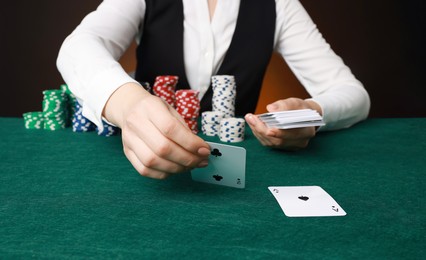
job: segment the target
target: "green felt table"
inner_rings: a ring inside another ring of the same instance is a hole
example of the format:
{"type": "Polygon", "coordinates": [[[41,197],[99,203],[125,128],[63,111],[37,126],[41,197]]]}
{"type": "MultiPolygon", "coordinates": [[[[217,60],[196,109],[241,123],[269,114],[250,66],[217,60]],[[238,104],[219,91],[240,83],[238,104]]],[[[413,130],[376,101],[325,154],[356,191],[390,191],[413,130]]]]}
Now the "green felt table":
{"type": "MultiPolygon", "coordinates": [[[[307,149],[297,152],[284,152],[262,147],[249,131],[245,141],[237,145],[247,149],[246,178],[246,189],[240,189],[193,182],[187,172],[162,181],[141,177],[123,155],[120,136],[102,137],[94,133],[75,133],[68,129],[56,131],[24,129],[23,119],[14,118],[0,118],[0,153],[1,163],[0,186],[0,258],[81,258],[122,259],[135,258],[156,259],[160,258],[181,259],[273,259],[424,259],[425,250],[426,178],[426,118],[396,119],[369,119],[347,130],[319,133],[307,149]],[[286,217],[267,186],[303,186],[318,185],[325,189],[348,213],[343,217],[326,217],[292,218],[286,217]]],[[[219,140],[202,136],[209,141],[219,140]]]]}

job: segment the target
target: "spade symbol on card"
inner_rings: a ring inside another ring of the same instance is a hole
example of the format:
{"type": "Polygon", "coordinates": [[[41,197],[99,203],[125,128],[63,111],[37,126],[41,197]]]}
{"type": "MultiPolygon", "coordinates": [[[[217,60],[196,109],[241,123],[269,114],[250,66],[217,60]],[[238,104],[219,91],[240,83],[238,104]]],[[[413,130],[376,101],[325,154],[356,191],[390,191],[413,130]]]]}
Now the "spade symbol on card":
{"type": "Polygon", "coordinates": [[[309,200],[309,197],[305,196],[299,196],[298,198],[301,200],[305,201],[309,200]]]}
{"type": "Polygon", "coordinates": [[[340,206],[325,190],[318,186],[270,186],[268,188],[275,198],[287,217],[308,217],[331,216],[345,216],[346,212],[340,206]],[[275,192],[279,189],[279,193],[275,192]]]}
{"type": "Polygon", "coordinates": [[[216,156],[214,157],[218,157],[222,156],[222,153],[218,150],[220,149],[215,148],[211,151],[211,155],[216,156]]]}
{"type": "Polygon", "coordinates": [[[217,181],[221,181],[223,178],[223,177],[217,174],[212,176],[214,177],[213,178],[217,181]]]}

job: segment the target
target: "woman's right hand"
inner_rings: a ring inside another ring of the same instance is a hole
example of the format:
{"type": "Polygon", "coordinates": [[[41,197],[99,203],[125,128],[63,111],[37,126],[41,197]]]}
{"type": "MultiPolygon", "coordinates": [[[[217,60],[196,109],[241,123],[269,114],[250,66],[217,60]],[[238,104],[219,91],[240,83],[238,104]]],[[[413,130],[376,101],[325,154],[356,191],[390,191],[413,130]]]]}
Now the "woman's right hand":
{"type": "Polygon", "coordinates": [[[106,104],[104,111],[104,115],[107,120],[121,128],[122,134],[123,149],[126,156],[136,170],[143,176],[158,179],[163,179],[173,174],[187,171],[197,167],[203,167],[207,166],[210,149],[209,145],[199,137],[193,134],[179,114],[171,107],[159,98],[150,94],[137,84],[131,83],[127,83],[115,91],[106,104]]]}

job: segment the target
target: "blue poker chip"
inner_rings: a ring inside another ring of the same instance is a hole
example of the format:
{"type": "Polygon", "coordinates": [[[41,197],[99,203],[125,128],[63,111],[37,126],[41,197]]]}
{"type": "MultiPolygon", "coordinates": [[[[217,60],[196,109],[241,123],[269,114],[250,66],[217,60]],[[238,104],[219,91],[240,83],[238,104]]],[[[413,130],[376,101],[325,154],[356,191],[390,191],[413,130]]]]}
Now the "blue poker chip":
{"type": "Polygon", "coordinates": [[[94,131],[96,127],[95,124],[85,117],[83,116],[82,111],[82,106],[77,102],[76,101],[74,105],[75,109],[75,112],[72,117],[71,123],[73,132],[87,132],[94,131]]]}
{"type": "Polygon", "coordinates": [[[120,128],[113,126],[104,121],[102,121],[103,125],[103,129],[101,132],[99,128],[96,128],[98,135],[107,137],[116,135],[120,132],[120,128]]]}

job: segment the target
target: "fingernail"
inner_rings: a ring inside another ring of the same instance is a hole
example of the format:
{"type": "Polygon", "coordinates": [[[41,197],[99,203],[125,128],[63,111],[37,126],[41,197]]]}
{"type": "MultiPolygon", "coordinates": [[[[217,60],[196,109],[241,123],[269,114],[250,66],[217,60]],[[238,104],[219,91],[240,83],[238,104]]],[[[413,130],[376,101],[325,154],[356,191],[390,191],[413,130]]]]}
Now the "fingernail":
{"type": "Polygon", "coordinates": [[[200,168],[202,168],[208,166],[208,160],[204,160],[200,162],[197,166],[200,168]]]}
{"type": "Polygon", "coordinates": [[[204,147],[200,147],[202,148],[199,148],[197,152],[198,152],[198,154],[202,156],[206,156],[210,155],[210,150],[204,147]]]}
{"type": "Polygon", "coordinates": [[[246,117],[247,122],[252,125],[254,126],[256,123],[254,119],[252,114],[248,114],[246,117]]]}
{"type": "Polygon", "coordinates": [[[267,110],[269,111],[273,111],[278,109],[278,105],[277,105],[273,103],[268,105],[267,106],[267,110]]]}

